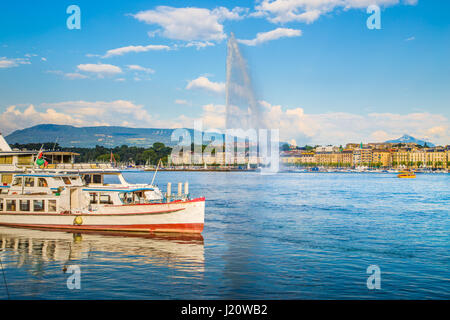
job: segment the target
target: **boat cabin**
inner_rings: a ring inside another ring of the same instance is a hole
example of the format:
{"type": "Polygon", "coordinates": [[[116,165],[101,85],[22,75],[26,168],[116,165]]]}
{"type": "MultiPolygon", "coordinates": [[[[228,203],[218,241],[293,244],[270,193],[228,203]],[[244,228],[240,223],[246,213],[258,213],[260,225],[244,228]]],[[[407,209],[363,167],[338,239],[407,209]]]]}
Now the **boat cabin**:
{"type": "Polygon", "coordinates": [[[79,206],[80,202],[83,198],[82,191],[83,183],[79,175],[71,174],[15,174],[11,186],[0,186],[0,212],[4,212],[13,213],[17,212],[28,213],[56,212],[69,210],[75,205],[79,206]]]}
{"type": "Polygon", "coordinates": [[[101,210],[103,207],[113,205],[117,206],[126,205],[144,204],[164,201],[164,196],[158,188],[146,185],[128,185],[124,179],[120,172],[116,173],[124,183],[114,185],[102,184],[95,185],[86,183],[85,179],[87,175],[73,174],[42,174],[38,173],[24,174],[15,174],[12,182],[10,186],[0,186],[0,212],[14,213],[71,212],[93,212],[101,210]]]}

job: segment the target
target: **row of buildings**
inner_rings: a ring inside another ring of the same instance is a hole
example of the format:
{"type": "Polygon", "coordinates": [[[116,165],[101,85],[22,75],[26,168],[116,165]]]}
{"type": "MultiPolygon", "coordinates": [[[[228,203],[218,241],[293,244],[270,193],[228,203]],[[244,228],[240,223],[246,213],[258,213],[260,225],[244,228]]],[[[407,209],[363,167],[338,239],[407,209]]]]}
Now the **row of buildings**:
{"type": "Polygon", "coordinates": [[[426,148],[418,146],[415,144],[372,143],[367,144],[348,144],[344,147],[327,146],[307,149],[303,148],[292,148],[281,153],[281,162],[287,165],[310,166],[345,167],[367,167],[390,168],[432,168],[441,169],[450,168],[450,146],[426,148]]]}

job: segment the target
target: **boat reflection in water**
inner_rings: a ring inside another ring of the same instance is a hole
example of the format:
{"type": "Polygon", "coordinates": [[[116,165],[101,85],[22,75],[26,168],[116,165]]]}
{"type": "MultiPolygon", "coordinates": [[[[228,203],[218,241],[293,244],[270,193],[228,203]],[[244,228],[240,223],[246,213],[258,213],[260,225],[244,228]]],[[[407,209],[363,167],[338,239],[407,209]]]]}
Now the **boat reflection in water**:
{"type": "Polygon", "coordinates": [[[150,234],[118,234],[110,235],[94,233],[76,233],[53,231],[43,231],[27,229],[4,227],[0,227],[0,252],[8,254],[9,266],[19,268],[24,266],[31,267],[32,273],[41,273],[43,263],[48,262],[62,263],[62,271],[75,261],[81,262],[94,254],[97,261],[120,261],[127,264],[149,264],[193,272],[204,272],[204,244],[203,237],[199,234],[160,234],[156,235],[150,234]]]}

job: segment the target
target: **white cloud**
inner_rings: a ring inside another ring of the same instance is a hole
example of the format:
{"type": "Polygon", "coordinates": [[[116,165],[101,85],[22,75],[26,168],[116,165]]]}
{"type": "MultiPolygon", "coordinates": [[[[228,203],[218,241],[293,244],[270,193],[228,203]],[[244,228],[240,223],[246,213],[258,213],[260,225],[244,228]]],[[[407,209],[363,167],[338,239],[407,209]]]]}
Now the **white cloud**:
{"type": "Polygon", "coordinates": [[[152,79],[150,77],[146,77],[136,76],[132,79],[137,82],[142,81],[147,81],[152,79]]]}
{"type": "Polygon", "coordinates": [[[106,53],[103,57],[103,58],[107,58],[115,56],[119,56],[123,55],[127,53],[134,52],[139,53],[137,52],[157,51],[166,50],[170,50],[170,47],[166,45],[150,45],[144,46],[140,45],[136,46],[132,45],[131,46],[127,46],[109,50],[106,53]]]}
{"type": "MultiPolygon", "coordinates": [[[[122,74],[123,70],[119,67],[114,65],[106,64],[81,64],[77,66],[77,70],[83,72],[94,74],[101,78],[102,78],[106,75],[113,75],[122,74]]],[[[74,80],[75,79],[82,79],[91,78],[87,75],[79,72],[66,73],[60,70],[48,70],[47,73],[50,73],[63,76],[68,79],[74,80]]],[[[139,73],[144,74],[152,74],[155,72],[153,69],[144,67],[139,65],[126,65],[128,71],[134,72],[135,76],[139,73]]],[[[119,79],[116,79],[116,81],[125,81],[124,77],[119,79]]],[[[135,79],[142,80],[141,78],[137,78],[135,79]]],[[[148,76],[145,80],[149,80],[148,76]]]]}
{"type": "Polygon", "coordinates": [[[12,105],[7,108],[4,112],[0,114],[0,126],[2,129],[2,133],[6,134],[18,129],[21,129],[39,124],[49,123],[58,124],[66,124],[81,125],[80,120],[75,118],[68,114],[57,112],[54,108],[49,108],[44,111],[40,112],[35,109],[34,105],[30,105],[23,111],[19,110],[16,106],[12,105]]]}
{"type": "Polygon", "coordinates": [[[274,40],[285,37],[297,37],[302,35],[302,31],[301,30],[286,28],[279,28],[267,32],[263,32],[257,33],[256,38],[255,38],[251,40],[242,40],[238,39],[237,41],[240,43],[250,46],[254,46],[269,41],[274,40]]]}
{"type": "Polygon", "coordinates": [[[198,50],[205,48],[209,46],[214,46],[214,43],[213,43],[209,41],[191,41],[184,45],[184,47],[194,47],[198,50]]]}
{"type": "Polygon", "coordinates": [[[146,68],[139,65],[127,65],[127,67],[129,70],[136,71],[141,71],[146,73],[150,73],[152,74],[156,72],[154,70],[150,68],[146,68]]]}
{"type": "MultiPolygon", "coordinates": [[[[273,105],[264,101],[260,101],[267,127],[280,130],[280,139],[285,142],[294,139],[299,145],[310,144],[329,144],[338,145],[350,142],[380,142],[399,137],[406,134],[438,144],[445,145],[450,144],[450,120],[442,115],[423,112],[419,113],[400,114],[390,113],[372,113],[363,115],[340,112],[335,112],[316,114],[306,114],[303,108],[285,108],[280,105],[273,105]]],[[[183,115],[173,116],[168,120],[160,120],[154,112],[150,113],[147,107],[125,100],[114,101],[67,101],[56,103],[43,103],[39,105],[30,105],[22,109],[14,105],[8,107],[0,115],[0,126],[2,133],[7,134],[15,130],[45,123],[66,124],[81,126],[116,125],[127,125],[133,127],[175,128],[184,127],[193,127],[194,120],[202,119],[204,129],[214,128],[225,129],[226,107],[223,105],[207,104],[202,107],[202,113],[197,117],[183,115]]],[[[177,100],[174,102],[180,104],[189,103],[184,100],[177,100]]]]}
{"type": "Polygon", "coordinates": [[[224,7],[219,7],[212,10],[212,14],[217,17],[219,21],[230,20],[239,20],[243,19],[248,11],[248,8],[234,7],[231,11],[228,9],[224,7]]]}
{"type": "Polygon", "coordinates": [[[306,114],[302,108],[288,109],[283,108],[279,105],[273,105],[262,100],[260,103],[265,113],[265,118],[268,128],[280,128],[280,139],[287,141],[294,138],[299,144],[333,144],[338,145],[350,142],[381,142],[407,134],[436,143],[445,145],[450,143],[450,120],[440,114],[422,113],[399,114],[387,113],[372,113],[365,115],[361,115],[342,112],[337,112],[317,114],[306,114]]]}
{"type": "Polygon", "coordinates": [[[214,82],[210,81],[207,77],[201,76],[197,78],[188,82],[186,89],[190,90],[193,89],[203,89],[217,93],[221,93],[225,92],[225,83],[219,82],[214,82]]]}
{"type": "Polygon", "coordinates": [[[411,41],[415,40],[415,37],[413,36],[410,37],[405,39],[405,41],[411,41]]]}
{"type": "Polygon", "coordinates": [[[78,79],[82,79],[89,78],[87,75],[81,74],[77,72],[71,73],[64,73],[63,71],[59,70],[47,70],[46,73],[54,74],[57,75],[62,76],[68,79],[73,80],[78,79]]]}
{"type": "Polygon", "coordinates": [[[277,23],[285,23],[295,21],[307,23],[311,23],[317,20],[322,15],[331,12],[336,9],[341,8],[345,10],[356,8],[359,9],[366,8],[370,5],[377,5],[386,7],[399,4],[400,2],[407,5],[415,5],[417,0],[340,0],[263,0],[255,7],[256,11],[252,16],[267,17],[270,22],[277,23]]]}
{"type": "Polygon", "coordinates": [[[176,104],[183,105],[190,105],[190,103],[186,100],[181,99],[177,99],[173,102],[176,104]]]}
{"type": "Polygon", "coordinates": [[[225,128],[226,116],[226,106],[222,105],[209,104],[203,106],[203,110],[202,119],[204,127],[208,129],[214,128],[216,129],[225,128]]]}
{"type": "Polygon", "coordinates": [[[408,5],[416,5],[418,2],[418,0],[403,0],[404,3],[408,5]]]}
{"type": "Polygon", "coordinates": [[[97,101],[91,102],[90,101],[67,101],[56,103],[43,103],[37,106],[31,105],[22,110],[14,105],[10,106],[2,113],[0,113],[0,126],[2,133],[7,134],[14,130],[21,129],[40,124],[63,124],[80,126],[120,125],[126,120],[132,127],[147,127],[158,123],[142,105],[137,105],[130,101],[125,100],[105,101],[97,101]]]}
{"type": "Polygon", "coordinates": [[[83,79],[88,78],[88,76],[78,73],[65,73],[64,76],[69,79],[83,79]]]}
{"type": "Polygon", "coordinates": [[[99,76],[108,75],[118,74],[122,73],[122,69],[119,67],[114,65],[108,64],[102,64],[98,63],[100,64],[81,64],[77,66],[77,69],[81,71],[93,73],[99,75],[99,76]]]}
{"type": "Polygon", "coordinates": [[[26,64],[30,64],[30,62],[28,58],[12,58],[0,57],[0,69],[5,68],[17,67],[20,65],[26,64]]]}
{"type": "Polygon", "coordinates": [[[222,7],[217,8],[213,10],[202,8],[189,7],[185,8],[177,8],[165,6],[159,6],[154,10],[141,11],[131,16],[138,20],[150,24],[154,24],[161,27],[161,35],[167,38],[175,40],[194,41],[220,41],[226,38],[223,28],[222,22],[225,20],[237,20],[243,17],[241,14],[247,10],[240,8],[235,8],[232,10],[222,7]]]}

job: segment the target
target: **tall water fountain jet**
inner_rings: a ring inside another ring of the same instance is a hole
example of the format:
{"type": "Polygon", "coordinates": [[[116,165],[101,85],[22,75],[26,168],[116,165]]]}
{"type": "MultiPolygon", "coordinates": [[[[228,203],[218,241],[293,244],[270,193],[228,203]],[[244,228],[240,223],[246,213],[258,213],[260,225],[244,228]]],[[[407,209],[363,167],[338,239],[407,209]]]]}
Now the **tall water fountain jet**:
{"type": "Polygon", "coordinates": [[[232,32],[228,40],[227,51],[227,71],[226,94],[226,129],[244,129],[242,130],[253,129],[257,130],[265,128],[265,126],[261,110],[253,89],[246,62],[241,53],[237,42],[232,32]]]}

